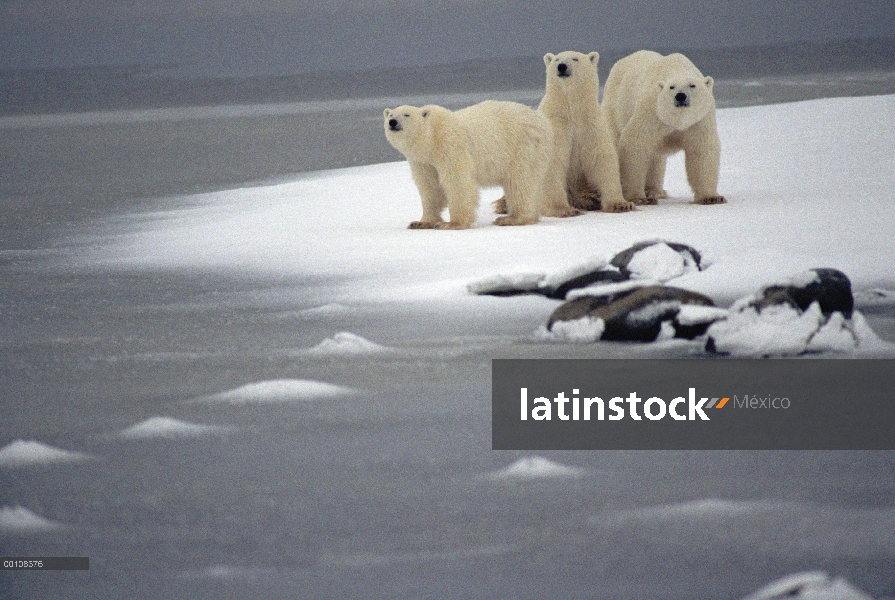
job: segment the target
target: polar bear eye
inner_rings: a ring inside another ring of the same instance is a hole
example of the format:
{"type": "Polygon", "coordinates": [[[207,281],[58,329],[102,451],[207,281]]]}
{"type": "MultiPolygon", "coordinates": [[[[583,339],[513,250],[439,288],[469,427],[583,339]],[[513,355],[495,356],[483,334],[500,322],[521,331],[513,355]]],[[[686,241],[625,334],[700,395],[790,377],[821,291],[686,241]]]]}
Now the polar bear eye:
{"type": "Polygon", "coordinates": [[[670,91],[671,90],[673,90],[676,88],[674,87],[676,86],[673,85],[669,86],[670,91]]]}
{"type": "Polygon", "coordinates": [[[407,118],[410,118],[410,114],[406,113],[403,116],[407,118]]]}
{"type": "Polygon", "coordinates": [[[691,88],[695,88],[696,87],[695,84],[689,84],[690,89],[691,88]]]}
{"type": "Polygon", "coordinates": [[[574,62],[578,62],[579,60],[578,58],[574,58],[572,59],[574,62]]]}

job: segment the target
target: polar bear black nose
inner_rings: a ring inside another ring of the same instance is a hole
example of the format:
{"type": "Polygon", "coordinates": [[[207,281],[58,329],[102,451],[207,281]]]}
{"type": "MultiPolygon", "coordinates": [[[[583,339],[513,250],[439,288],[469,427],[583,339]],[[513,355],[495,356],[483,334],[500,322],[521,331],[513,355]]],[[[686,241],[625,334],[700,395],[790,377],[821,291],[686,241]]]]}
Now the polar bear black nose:
{"type": "Polygon", "coordinates": [[[568,66],[564,63],[559,63],[557,67],[558,72],[560,76],[563,76],[567,74],[568,66]]]}
{"type": "Polygon", "coordinates": [[[676,106],[687,106],[688,102],[687,94],[683,92],[678,92],[674,97],[676,106]]]}
{"type": "Polygon", "coordinates": [[[396,119],[392,118],[388,121],[388,124],[391,129],[397,128],[398,122],[396,119]]]}

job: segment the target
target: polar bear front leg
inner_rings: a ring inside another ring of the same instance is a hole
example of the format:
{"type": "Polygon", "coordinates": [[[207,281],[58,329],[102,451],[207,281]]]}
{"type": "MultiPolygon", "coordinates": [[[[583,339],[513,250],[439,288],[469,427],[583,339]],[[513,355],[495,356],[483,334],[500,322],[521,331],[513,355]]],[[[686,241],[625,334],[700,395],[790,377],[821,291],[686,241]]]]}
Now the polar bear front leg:
{"type": "Polygon", "coordinates": [[[469,228],[474,224],[479,197],[478,185],[474,178],[474,171],[470,161],[456,161],[449,167],[442,170],[441,182],[445,193],[450,220],[437,225],[437,229],[464,229],[469,228]]]}
{"type": "Polygon", "coordinates": [[[652,160],[647,174],[645,186],[645,194],[647,199],[653,200],[653,204],[657,203],[656,201],[660,199],[668,198],[668,194],[664,187],[664,181],[666,170],[667,155],[657,153],[652,160]]]}
{"type": "Polygon", "coordinates": [[[620,176],[624,199],[635,204],[655,204],[655,200],[651,200],[646,196],[645,184],[648,167],[651,161],[651,150],[642,144],[632,143],[620,143],[619,152],[620,176]]]}
{"type": "Polygon", "coordinates": [[[551,121],[554,134],[554,141],[550,156],[549,165],[544,174],[540,202],[540,212],[542,216],[564,218],[584,214],[581,210],[570,202],[566,189],[566,180],[570,165],[571,137],[571,131],[558,120],[551,121]]]}
{"type": "Polygon", "coordinates": [[[595,187],[599,192],[602,211],[613,213],[633,211],[636,204],[625,199],[622,188],[620,178],[618,155],[610,140],[604,139],[598,142],[600,147],[596,155],[593,159],[593,166],[592,175],[588,177],[588,185],[595,187]],[[596,181],[590,179],[595,175],[596,181]]]}
{"type": "Polygon", "coordinates": [[[410,165],[412,177],[420,193],[423,210],[423,217],[418,221],[412,221],[407,228],[414,229],[433,229],[443,222],[441,215],[448,203],[443,188],[439,182],[438,173],[434,166],[423,163],[411,161],[410,165]]]}
{"type": "Polygon", "coordinates": [[[725,203],[726,199],[717,192],[720,168],[720,143],[717,133],[714,116],[710,115],[696,125],[688,132],[683,143],[685,155],[685,168],[689,184],[694,192],[694,203],[704,205],[725,203]]]}
{"type": "Polygon", "coordinates": [[[711,149],[699,148],[685,151],[685,167],[689,184],[694,192],[694,203],[705,205],[726,203],[726,199],[717,193],[717,186],[719,175],[719,153],[711,149]]]}
{"type": "Polygon", "coordinates": [[[619,167],[621,184],[625,200],[638,204],[656,204],[655,200],[650,200],[647,196],[645,188],[647,175],[658,145],[658,136],[643,124],[639,126],[635,124],[636,115],[622,131],[618,147],[619,167]]]}

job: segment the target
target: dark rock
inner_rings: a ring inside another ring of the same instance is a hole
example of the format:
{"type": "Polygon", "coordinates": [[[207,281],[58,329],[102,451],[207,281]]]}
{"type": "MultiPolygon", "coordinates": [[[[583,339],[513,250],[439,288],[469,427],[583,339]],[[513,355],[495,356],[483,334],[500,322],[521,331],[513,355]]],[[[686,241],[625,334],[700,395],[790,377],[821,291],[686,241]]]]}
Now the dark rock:
{"type": "Polygon", "coordinates": [[[818,302],[822,313],[828,315],[834,312],[841,312],[845,318],[851,318],[854,304],[850,281],[844,273],[835,269],[827,268],[816,268],[794,278],[790,284],[780,284],[768,286],[761,290],[754,301],[748,304],[760,310],[765,307],[785,303],[804,312],[814,301],[818,302]]]}
{"type": "Polygon", "coordinates": [[[872,343],[872,332],[868,335],[861,327],[861,323],[853,323],[854,301],[848,277],[840,271],[828,268],[816,268],[797,274],[785,281],[763,287],[757,292],[733,303],[726,320],[713,324],[707,333],[706,352],[757,357],[797,355],[807,352],[850,351],[864,343],[872,343]]]}
{"type": "Polygon", "coordinates": [[[597,310],[625,297],[641,289],[633,285],[630,289],[610,291],[604,294],[584,295],[569,301],[557,307],[548,319],[547,328],[550,331],[555,321],[570,321],[579,319],[592,314],[597,310]]]}
{"type": "MultiPolygon", "coordinates": [[[[471,293],[482,295],[503,296],[511,296],[525,294],[542,294],[549,298],[564,300],[570,291],[601,283],[612,284],[627,281],[632,274],[628,266],[634,256],[640,251],[658,244],[664,244],[681,255],[682,261],[681,269],[686,270],[688,265],[695,265],[697,269],[702,269],[702,255],[691,247],[684,244],[659,240],[640,242],[617,254],[608,265],[601,260],[599,265],[584,263],[570,272],[574,274],[564,281],[554,282],[557,277],[566,277],[565,272],[550,276],[541,276],[541,280],[534,280],[535,275],[523,276],[503,276],[499,275],[472,283],[467,287],[471,293]]],[[[666,281],[661,276],[653,278],[649,276],[653,281],[657,280],[666,281]]]]}
{"type": "Polygon", "coordinates": [[[565,299],[569,291],[589,286],[595,283],[616,283],[626,280],[628,276],[622,275],[618,270],[603,268],[573,278],[564,282],[552,290],[550,290],[546,293],[547,297],[555,299],[565,299]]]}
{"type": "Polygon", "coordinates": [[[584,296],[568,302],[557,308],[548,320],[548,330],[558,321],[571,321],[586,317],[603,320],[605,325],[601,340],[653,342],[660,333],[663,322],[670,322],[675,329],[676,337],[686,337],[690,339],[705,332],[711,322],[681,324],[675,321],[683,304],[714,306],[713,301],[704,295],[678,288],[667,286],[649,286],[630,290],[625,290],[602,296],[584,296]]]}

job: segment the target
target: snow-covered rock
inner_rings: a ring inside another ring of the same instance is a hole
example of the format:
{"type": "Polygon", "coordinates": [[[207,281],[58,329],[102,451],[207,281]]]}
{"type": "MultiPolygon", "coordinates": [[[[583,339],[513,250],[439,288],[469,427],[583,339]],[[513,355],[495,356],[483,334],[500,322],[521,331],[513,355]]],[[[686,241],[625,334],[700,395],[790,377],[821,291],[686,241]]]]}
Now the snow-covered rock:
{"type": "Polygon", "coordinates": [[[581,332],[592,333],[599,331],[599,339],[606,340],[651,342],[660,337],[686,337],[691,339],[705,332],[711,322],[720,316],[718,312],[686,312],[684,322],[676,320],[684,305],[714,307],[713,301],[702,294],[669,286],[647,286],[642,288],[614,290],[602,295],[580,296],[559,306],[548,319],[547,329],[558,336],[577,341],[591,341],[581,332]]]}

